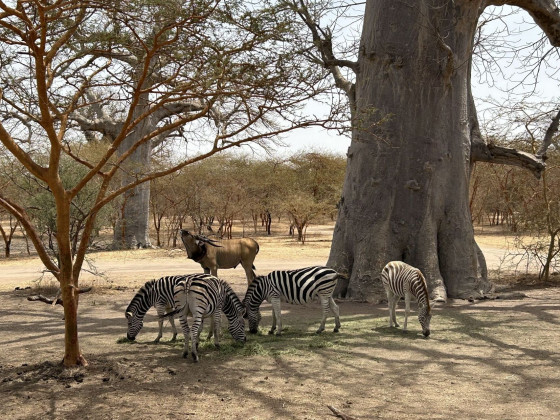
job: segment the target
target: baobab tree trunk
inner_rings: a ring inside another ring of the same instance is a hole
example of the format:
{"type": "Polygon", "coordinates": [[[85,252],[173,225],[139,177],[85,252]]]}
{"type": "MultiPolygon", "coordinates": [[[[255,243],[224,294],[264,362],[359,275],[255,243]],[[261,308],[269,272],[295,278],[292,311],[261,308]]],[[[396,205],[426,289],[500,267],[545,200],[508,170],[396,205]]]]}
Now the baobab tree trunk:
{"type": "MultiPolygon", "coordinates": [[[[114,234],[114,242],[115,248],[135,249],[151,247],[149,230],[150,183],[143,183],[125,193],[123,207],[116,224],[114,234]]],[[[136,150],[127,158],[122,166],[123,173],[120,184],[124,186],[131,184],[140,176],[148,172],[151,166],[151,140],[140,144],[136,150]]],[[[119,157],[132,149],[143,137],[148,135],[154,128],[151,118],[147,116],[119,146],[118,151],[119,157]]],[[[149,109],[149,99],[145,93],[141,96],[140,103],[133,113],[137,117],[149,109]]]]}
{"type": "Polygon", "coordinates": [[[469,209],[468,192],[471,144],[468,99],[469,67],[474,33],[479,15],[480,1],[438,1],[409,2],[367,2],[356,83],[356,108],[352,142],[348,152],[348,165],[339,214],[328,264],[350,274],[349,281],[340,285],[339,292],[344,295],[371,300],[384,294],[379,279],[382,268],[389,260],[402,260],[421,269],[425,275],[433,298],[466,297],[474,294],[480,283],[477,273],[477,251],[469,209]],[[385,119],[383,123],[376,124],[380,117],[385,119]]]}

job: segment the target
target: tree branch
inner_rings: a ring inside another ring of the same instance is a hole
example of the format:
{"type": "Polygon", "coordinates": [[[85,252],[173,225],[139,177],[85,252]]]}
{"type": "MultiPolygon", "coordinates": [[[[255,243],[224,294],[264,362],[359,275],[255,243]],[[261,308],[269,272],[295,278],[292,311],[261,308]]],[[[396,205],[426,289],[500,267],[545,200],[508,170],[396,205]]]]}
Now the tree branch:
{"type": "Polygon", "coordinates": [[[530,170],[539,180],[546,166],[542,158],[534,155],[511,148],[504,147],[491,144],[487,144],[476,142],[471,145],[471,161],[477,161],[521,167],[530,170]]]}
{"type": "Polygon", "coordinates": [[[489,0],[486,5],[508,5],[520,7],[529,13],[533,18],[535,22],[543,31],[547,36],[551,44],[556,47],[560,47],[560,10],[554,0],[489,0]]]}
{"type": "Polygon", "coordinates": [[[348,60],[340,60],[335,57],[332,45],[332,35],[330,31],[322,29],[317,22],[314,21],[307,7],[302,0],[289,2],[289,7],[297,13],[311,32],[314,45],[321,55],[322,65],[330,71],[335,81],[335,85],[346,93],[349,99],[352,109],[355,109],[355,99],[354,84],[345,78],[342,74],[339,67],[348,67],[356,73],[358,70],[358,63],[348,60]]]}
{"type": "Polygon", "coordinates": [[[335,416],[340,418],[343,420],[356,420],[356,418],[348,415],[342,412],[335,407],[330,405],[327,405],[328,408],[332,411],[335,416]]]}
{"type": "Polygon", "coordinates": [[[553,138],[558,131],[559,127],[560,117],[560,108],[554,118],[553,118],[551,123],[547,130],[541,146],[537,152],[535,156],[542,158],[544,161],[546,158],[546,153],[548,148],[552,143],[553,138]]]}
{"type": "MultiPolygon", "coordinates": [[[[39,294],[39,295],[28,296],[27,299],[29,301],[40,301],[54,306],[55,305],[59,305],[64,306],[63,300],[60,298],[56,297],[52,299],[50,299],[44,296],[39,294]]],[[[88,287],[81,289],[77,289],[77,293],[79,294],[88,292],[92,290],[92,287],[88,287]]]]}

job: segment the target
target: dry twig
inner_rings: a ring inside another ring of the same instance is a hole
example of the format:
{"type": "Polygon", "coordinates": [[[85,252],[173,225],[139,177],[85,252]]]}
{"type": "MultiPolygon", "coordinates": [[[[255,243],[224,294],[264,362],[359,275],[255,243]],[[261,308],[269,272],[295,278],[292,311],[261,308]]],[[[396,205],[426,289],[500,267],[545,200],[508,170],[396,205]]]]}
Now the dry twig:
{"type": "Polygon", "coordinates": [[[357,418],[350,416],[342,412],[333,406],[329,405],[326,406],[336,415],[334,416],[336,416],[344,420],[357,420],[357,418]]]}

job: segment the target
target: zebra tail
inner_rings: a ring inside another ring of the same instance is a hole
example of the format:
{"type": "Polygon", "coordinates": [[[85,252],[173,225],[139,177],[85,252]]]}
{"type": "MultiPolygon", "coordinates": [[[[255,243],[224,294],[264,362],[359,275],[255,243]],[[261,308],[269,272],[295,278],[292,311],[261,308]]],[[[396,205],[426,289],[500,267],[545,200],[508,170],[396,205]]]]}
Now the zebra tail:
{"type": "Polygon", "coordinates": [[[349,277],[348,273],[343,273],[337,272],[337,281],[340,277],[340,279],[348,279],[349,277]]]}
{"type": "Polygon", "coordinates": [[[164,319],[170,317],[171,317],[179,313],[184,309],[186,305],[183,306],[172,311],[166,313],[159,317],[160,319],[164,319]]]}

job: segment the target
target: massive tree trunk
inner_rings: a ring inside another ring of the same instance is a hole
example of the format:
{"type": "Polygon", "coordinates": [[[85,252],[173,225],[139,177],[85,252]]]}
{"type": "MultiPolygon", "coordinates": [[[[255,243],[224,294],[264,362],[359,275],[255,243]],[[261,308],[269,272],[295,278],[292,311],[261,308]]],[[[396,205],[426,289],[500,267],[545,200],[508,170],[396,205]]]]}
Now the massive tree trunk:
{"type": "MultiPolygon", "coordinates": [[[[487,288],[485,260],[475,242],[469,209],[468,192],[471,162],[477,160],[526,167],[539,176],[544,168],[542,154],[535,156],[486,144],[480,135],[470,88],[470,67],[477,20],[487,5],[510,4],[525,8],[545,32],[554,45],[560,44],[560,16],[553,0],[474,1],[470,0],[424,0],[411,2],[390,2],[368,1],[357,66],[355,90],[346,89],[353,108],[353,138],[348,153],[348,165],[341,203],[328,264],[349,275],[349,279],[339,285],[337,292],[345,296],[372,300],[384,295],[379,278],[383,266],[390,260],[402,260],[421,269],[426,276],[433,299],[444,300],[448,297],[471,297],[487,288]]],[[[349,65],[344,62],[333,60],[323,45],[327,63],[349,65]]]]}
{"type": "MultiPolygon", "coordinates": [[[[114,242],[116,248],[121,248],[130,249],[151,247],[149,235],[149,215],[150,183],[142,183],[123,195],[123,203],[120,210],[114,233],[114,242]]],[[[134,181],[137,176],[147,172],[150,166],[151,146],[149,142],[139,147],[129,159],[128,168],[122,179],[122,185],[128,185],[134,181]]],[[[138,140],[131,138],[125,140],[121,146],[125,151],[138,140]]]]}
{"type": "MultiPolygon", "coordinates": [[[[149,181],[137,186],[124,194],[123,201],[114,232],[114,244],[116,248],[133,249],[151,247],[149,235],[150,187],[149,181]]],[[[151,153],[152,145],[151,141],[139,142],[156,128],[152,117],[144,117],[140,123],[119,146],[118,151],[119,158],[132,149],[137,144],[141,143],[124,162],[121,168],[123,173],[121,179],[121,186],[130,185],[139,177],[149,171],[151,164],[151,153]]],[[[148,94],[142,94],[133,114],[135,118],[149,111],[149,99],[148,94]]]]}

